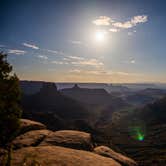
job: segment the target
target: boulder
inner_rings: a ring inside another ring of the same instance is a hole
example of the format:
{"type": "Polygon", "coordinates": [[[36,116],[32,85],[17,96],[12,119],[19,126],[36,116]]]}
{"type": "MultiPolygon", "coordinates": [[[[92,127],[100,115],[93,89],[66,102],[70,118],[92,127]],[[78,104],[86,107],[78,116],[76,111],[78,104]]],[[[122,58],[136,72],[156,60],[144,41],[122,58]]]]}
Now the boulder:
{"type": "Polygon", "coordinates": [[[108,147],[104,146],[99,146],[95,148],[94,147],[94,152],[100,155],[111,158],[117,161],[123,165],[126,166],[136,166],[138,165],[134,160],[127,157],[121,154],[114,151],[108,147]]]}
{"type": "Polygon", "coordinates": [[[118,162],[110,158],[107,158],[94,153],[80,150],[78,150],[67,148],[56,146],[39,146],[37,147],[28,147],[17,150],[13,153],[12,158],[11,165],[14,166],[23,165],[30,166],[34,165],[39,166],[65,166],[122,166],[118,162]]]}
{"type": "Polygon", "coordinates": [[[25,133],[25,132],[33,130],[37,130],[46,129],[46,126],[43,124],[39,122],[34,121],[26,119],[21,119],[20,132],[21,133],[25,133]]]}
{"type": "Polygon", "coordinates": [[[93,146],[91,136],[89,133],[79,131],[71,130],[60,130],[62,131],[57,131],[47,136],[44,140],[40,145],[53,145],[67,147],[75,149],[78,149],[91,151],[93,150],[93,146]]]}
{"type": "Polygon", "coordinates": [[[32,130],[34,131],[30,131],[23,134],[15,138],[12,143],[13,144],[13,148],[16,149],[22,148],[23,147],[32,146],[36,146],[47,136],[52,133],[52,131],[46,130],[32,130]]]}

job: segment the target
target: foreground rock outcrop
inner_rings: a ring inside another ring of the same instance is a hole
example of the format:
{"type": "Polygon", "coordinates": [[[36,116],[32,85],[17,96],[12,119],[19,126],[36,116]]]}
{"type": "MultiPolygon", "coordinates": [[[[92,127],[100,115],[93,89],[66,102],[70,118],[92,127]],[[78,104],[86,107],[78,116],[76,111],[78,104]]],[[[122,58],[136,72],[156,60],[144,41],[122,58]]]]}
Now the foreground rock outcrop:
{"type": "Polygon", "coordinates": [[[20,134],[33,130],[37,130],[46,129],[46,126],[43,124],[39,122],[34,121],[26,119],[21,119],[20,134]]]}
{"type": "Polygon", "coordinates": [[[121,154],[114,151],[108,147],[104,146],[98,146],[100,147],[96,147],[94,150],[94,152],[100,155],[111,158],[117,161],[123,165],[126,166],[137,166],[137,163],[133,160],[121,154]]]}
{"type": "Polygon", "coordinates": [[[38,147],[31,147],[23,148],[14,152],[12,162],[12,166],[24,165],[29,166],[33,165],[40,166],[40,165],[44,166],[48,165],[49,166],[121,166],[121,164],[110,158],[107,158],[90,152],[79,150],[78,150],[67,148],[56,146],[40,146],[38,147]]]}
{"type": "Polygon", "coordinates": [[[45,137],[54,132],[47,130],[33,130],[35,131],[30,131],[23,134],[15,138],[16,139],[12,142],[14,150],[15,149],[19,149],[23,147],[33,146],[37,146],[42,140],[44,140],[45,137]]]}
{"type": "MultiPolygon", "coordinates": [[[[37,166],[70,166],[137,166],[136,162],[131,159],[120,154],[115,152],[109,148],[104,146],[101,146],[94,148],[95,143],[92,139],[91,134],[85,132],[73,130],[63,130],[54,132],[46,129],[45,125],[40,123],[24,119],[21,120],[22,124],[22,133],[15,138],[12,143],[13,145],[12,160],[11,162],[12,166],[25,166],[23,165],[30,166],[34,165],[37,166]]],[[[6,161],[7,152],[0,148],[0,166],[6,161]]]]}
{"type": "Polygon", "coordinates": [[[40,145],[54,145],[66,147],[72,148],[74,149],[92,151],[93,149],[93,145],[91,137],[92,136],[88,133],[79,131],[69,130],[61,130],[63,131],[58,131],[51,134],[46,137],[40,145]]]}

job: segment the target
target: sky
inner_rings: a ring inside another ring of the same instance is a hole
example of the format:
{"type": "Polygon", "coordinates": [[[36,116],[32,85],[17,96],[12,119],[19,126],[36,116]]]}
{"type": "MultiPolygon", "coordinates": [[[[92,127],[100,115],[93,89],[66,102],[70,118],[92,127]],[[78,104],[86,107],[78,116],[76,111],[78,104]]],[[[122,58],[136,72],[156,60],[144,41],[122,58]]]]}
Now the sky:
{"type": "Polygon", "coordinates": [[[59,82],[91,82],[114,83],[155,83],[166,83],[166,37],[165,33],[166,23],[166,0],[73,0],[0,0],[0,18],[1,22],[0,31],[0,50],[8,54],[8,60],[13,66],[13,70],[21,80],[37,80],[59,82]]]}

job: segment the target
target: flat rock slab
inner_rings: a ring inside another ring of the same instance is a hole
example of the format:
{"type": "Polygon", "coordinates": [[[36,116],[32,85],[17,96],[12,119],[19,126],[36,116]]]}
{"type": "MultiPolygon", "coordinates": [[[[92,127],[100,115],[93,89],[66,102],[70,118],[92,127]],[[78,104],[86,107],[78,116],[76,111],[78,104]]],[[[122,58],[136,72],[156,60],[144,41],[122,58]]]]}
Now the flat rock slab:
{"type": "Polygon", "coordinates": [[[137,163],[132,159],[121,154],[114,151],[108,147],[104,146],[99,146],[95,148],[94,147],[94,152],[100,155],[111,158],[117,161],[123,165],[126,166],[137,166],[137,163]]]}
{"type": "Polygon", "coordinates": [[[13,166],[23,165],[30,166],[34,165],[37,166],[120,166],[122,165],[110,158],[108,158],[95,154],[94,153],[80,150],[76,150],[68,148],[61,147],[55,146],[41,146],[37,147],[31,147],[23,148],[13,152],[13,158],[11,162],[13,166]]]}
{"type": "Polygon", "coordinates": [[[50,134],[54,132],[47,130],[32,130],[34,131],[30,131],[23,134],[15,138],[12,143],[13,144],[13,148],[16,149],[18,149],[23,147],[34,146],[38,146],[36,145],[40,144],[41,140],[42,142],[44,138],[50,134]]]}
{"type": "Polygon", "coordinates": [[[91,151],[93,150],[93,146],[91,138],[91,135],[88,133],[79,131],[71,130],[62,130],[53,133],[47,136],[44,140],[40,145],[44,146],[45,145],[51,145],[67,147],[75,149],[91,151]]]}
{"type": "Polygon", "coordinates": [[[25,132],[33,130],[37,130],[46,129],[46,126],[43,124],[39,122],[34,121],[26,119],[21,119],[20,132],[21,133],[25,133],[25,132]]]}

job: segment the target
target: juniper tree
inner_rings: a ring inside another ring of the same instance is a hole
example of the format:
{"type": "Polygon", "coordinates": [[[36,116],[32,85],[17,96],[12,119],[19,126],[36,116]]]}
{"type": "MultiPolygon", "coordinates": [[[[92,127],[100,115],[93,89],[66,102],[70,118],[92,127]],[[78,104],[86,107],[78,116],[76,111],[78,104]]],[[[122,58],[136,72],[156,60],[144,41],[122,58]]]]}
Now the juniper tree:
{"type": "Polygon", "coordinates": [[[18,103],[19,103],[20,97],[19,81],[17,76],[14,74],[12,74],[12,67],[7,61],[7,55],[1,52],[0,55],[0,146],[6,146],[15,136],[19,128],[19,121],[21,114],[21,110],[18,103]]]}

